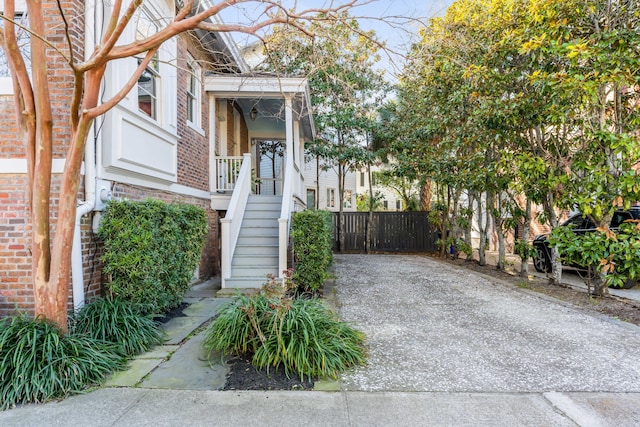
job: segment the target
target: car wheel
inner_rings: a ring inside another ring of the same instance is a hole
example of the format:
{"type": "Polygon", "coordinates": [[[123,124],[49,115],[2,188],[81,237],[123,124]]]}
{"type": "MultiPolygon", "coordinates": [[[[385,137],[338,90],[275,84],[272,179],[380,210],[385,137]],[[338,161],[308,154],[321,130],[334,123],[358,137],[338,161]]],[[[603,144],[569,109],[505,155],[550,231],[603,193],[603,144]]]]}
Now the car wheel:
{"type": "Polygon", "coordinates": [[[536,247],[536,252],[533,258],[533,263],[535,270],[542,273],[551,272],[551,267],[543,250],[541,247],[536,247]]]}

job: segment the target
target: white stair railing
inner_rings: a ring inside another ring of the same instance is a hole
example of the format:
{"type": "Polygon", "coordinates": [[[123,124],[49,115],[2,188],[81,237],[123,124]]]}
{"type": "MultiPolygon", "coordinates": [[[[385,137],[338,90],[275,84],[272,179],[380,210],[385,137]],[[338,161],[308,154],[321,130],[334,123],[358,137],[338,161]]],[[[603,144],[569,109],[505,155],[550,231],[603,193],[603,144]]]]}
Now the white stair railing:
{"type": "Polygon", "coordinates": [[[238,178],[244,157],[242,156],[227,156],[223,157],[217,157],[214,162],[215,166],[216,185],[215,192],[220,192],[233,191],[238,184],[238,178]]]}
{"type": "Polygon", "coordinates": [[[231,278],[231,265],[242,223],[248,198],[251,193],[251,155],[247,153],[243,155],[243,160],[239,169],[235,183],[234,190],[225,217],[221,219],[221,287],[225,288],[225,280],[231,278]]]}
{"type": "Polygon", "coordinates": [[[293,209],[293,188],[295,176],[295,171],[293,167],[287,167],[285,171],[282,200],[282,204],[280,216],[278,220],[279,226],[279,277],[284,278],[283,272],[287,269],[288,265],[287,260],[289,240],[290,222],[293,209]]]}

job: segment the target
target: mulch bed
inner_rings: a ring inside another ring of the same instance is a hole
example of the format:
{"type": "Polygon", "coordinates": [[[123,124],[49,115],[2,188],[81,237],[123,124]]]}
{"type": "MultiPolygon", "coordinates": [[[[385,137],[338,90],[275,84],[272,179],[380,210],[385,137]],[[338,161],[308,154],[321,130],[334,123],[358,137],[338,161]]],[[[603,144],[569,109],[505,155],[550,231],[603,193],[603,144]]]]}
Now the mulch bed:
{"type": "Polygon", "coordinates": [[[314,386],[314,381],[308,381],[305,377],[305,381],[301,381],[299,377],[292,372],[288,378],[281,366],[277,369],[272,368],[267,371],[260,371],[251,365],[250,358],[232,356],[227,359],[227,363],[230,368],[223,390],[312,390],[314,386]]]}

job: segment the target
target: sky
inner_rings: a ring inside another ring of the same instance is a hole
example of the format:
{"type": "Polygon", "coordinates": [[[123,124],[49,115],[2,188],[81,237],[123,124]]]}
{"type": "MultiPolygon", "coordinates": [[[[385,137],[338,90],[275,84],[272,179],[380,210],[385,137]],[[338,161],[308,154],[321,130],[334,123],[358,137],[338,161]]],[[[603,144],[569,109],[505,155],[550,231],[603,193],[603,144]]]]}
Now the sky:
{"type": "Polygon", "coordinates": [[[393,53],[406,53],[412,42],[417,41],[417,35],[420,28],[427,25],[430,18],[443,15],[453,0],[363,0],[363,5],[352,8],[350,13],[355,16],[360,17],[360,25],[366,29],[373,29],[380,40],[385,41],[391,53],[388,58],[382,58],[389,73],[401,72],[402,62],[401,57],[393,53]]]}
{"type": "MultiPolygon", "coordinates": [[[[385,41],[389,49],[390,54],[383,58],[383,68],[387,69],[389,74],[393,74],[401,69],[402,65],[401,57],[392,52],[406,52],[413,41],[417,40],[416,36],[420,27],[427,24],[430,18],[443,15],[453,0],[358,0],[359,5],[350,9],[350,14],[359,19],[361,27],[366,30],[373,29],[381,41],[385,41]]],[[[235,21],[246,23],[255,17],[264,7],[248,2],[244,9],[240,10],[236,9],[228,10],[223,19],[228,23],[235,21]]],[[[347,2],[349,0],[283,0],[284,4],[297,10],[303,10],[311,8],[327,8],[347,2]]],[[[234,38],[240,46],[256,41],[255,39],[242,35],[235,35],[234,38]]]]}

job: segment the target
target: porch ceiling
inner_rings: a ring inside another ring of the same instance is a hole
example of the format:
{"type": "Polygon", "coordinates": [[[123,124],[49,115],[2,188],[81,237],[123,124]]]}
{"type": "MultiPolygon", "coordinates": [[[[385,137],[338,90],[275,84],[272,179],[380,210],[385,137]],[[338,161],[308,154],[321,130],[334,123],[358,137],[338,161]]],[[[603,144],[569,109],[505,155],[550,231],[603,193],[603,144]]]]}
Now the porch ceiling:
{"type": "Polygon", "coordinates": [[[315,135],[315,126],[310,111],[310,101],[308,84],[306,78],[290,77],[284,77],[236,75],[207,75],[204,84],[206,91],[217,98],[235,99],[245,117],[247,125],[250,130],[254,128],[258,129],[264,127],[267,121],[273,127],[280,127],[284,130],[284,101],[286,97],[291,97],[293,110],[295,119],[301,121],[303,136],[307,139],[313,139],[315,135]],[[250,117],[250,111],[255,107],[259,115],[254,121],[250,117]]]}

